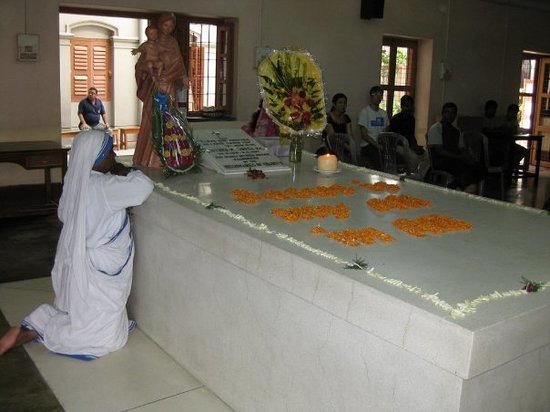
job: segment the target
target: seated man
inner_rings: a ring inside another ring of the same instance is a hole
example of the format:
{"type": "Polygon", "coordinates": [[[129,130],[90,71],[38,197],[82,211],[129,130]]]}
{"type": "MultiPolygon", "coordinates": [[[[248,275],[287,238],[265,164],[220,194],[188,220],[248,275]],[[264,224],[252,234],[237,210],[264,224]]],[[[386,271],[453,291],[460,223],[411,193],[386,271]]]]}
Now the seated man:
{"type": "Polygon", "coordinates": [[[473,158],[465,147],[461,132],[452,124],[455,120],[457,116],[457,107],[455,103],[449,102],[443,105],[442,110],[442,117],[441,121],[434,124],[429,130],[427,136],[428,149],[431,150],[433,166],[436,169],[444,170],[453,175],[454,179],[449,186],[451,188],[457,188],[471,193],[475,193],[476,185],[479,181],[483,180],[487,172],[484,166],[479,163],[473,158]]]}
{"type": "Polygon", "coordinates": [[[489,100],[485,103],[482,129],[482,133],[488,138],[489,144],[489,158],[492,165],[498,165],[507,168],[509,155],[513,141],[504,133],[503,126],[503,119],[496,116],[498,104],[495,100],[489,100]]]}
{"type": "Polygon", "coordinates": [[[519,108],[518,104],[511,104],[507,107],[507,111],[501,128],[504,135],[511,140],[511,147],[508,158],[508,162],[510,173],[514,168],[518,168],[522,159],[526,157],[528,150],[524,147],[518,144],[513,140],[513,136],[522,132],[519,126],[518,118],[519,108]]]}
{"type": "Polygon", "coordinates": [[[429,162],[427,154],[422,146],[418,145],[415,133],[414,100],[412,96],[404,95],[400,99],[401,111],[391,118],[389,127],[389,131],[400,134],[406,138],[409,144],[408,149],[402,145],[397,147],[397,153],[404,160],[408,174],[417,172],[423,179],[429,168],[429,162]]]}
{"type": "Polygon", "coordinates": [[[99,129],[110,129],[106,119],[106,113],[105,108],[101,100],[97,97],[98,91],[96,87],[90,87],[88,90],[88,97],[80,101],[78,105],[78,115],[80,122],[78,126],[80,130],[99,129]],[[102,118],[104,123],[104,124],[99,123],[102,118]]]}
{"type": "Polygon", "coordinates": [[[386,111],[379,107],[383,99],[383,89],[379,86],[373,86],[369,92],[369,104],[360,110],[358,117],[358,123],[361,137],[360,146],[360,150],[362,162],[369,168],[377,170],[381,170],[380,155],[380,146],[378,142],[378,135],[382,132],[386,131],[389,124],[389,120],[386,111]]]}

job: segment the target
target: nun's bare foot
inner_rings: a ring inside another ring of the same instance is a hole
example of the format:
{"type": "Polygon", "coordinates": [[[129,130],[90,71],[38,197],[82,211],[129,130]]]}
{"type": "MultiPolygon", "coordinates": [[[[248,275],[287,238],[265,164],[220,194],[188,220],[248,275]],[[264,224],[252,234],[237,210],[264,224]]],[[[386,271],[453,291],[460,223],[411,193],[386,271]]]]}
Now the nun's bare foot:
{"type": "Polygon", "coordinates": [[[0,356],[4,354],[11,349],[24,344],[33,340],[38,337],[37,333],[33,330],[29,329],[24,329],[18,326],[16,327],[11,327],[0,339],[0,356]]]}

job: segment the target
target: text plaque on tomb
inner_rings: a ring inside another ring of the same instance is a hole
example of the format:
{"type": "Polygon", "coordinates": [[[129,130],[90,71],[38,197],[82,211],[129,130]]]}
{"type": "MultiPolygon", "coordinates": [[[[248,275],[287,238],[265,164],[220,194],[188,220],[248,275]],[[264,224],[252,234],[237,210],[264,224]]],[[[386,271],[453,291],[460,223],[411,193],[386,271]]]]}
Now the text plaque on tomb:
{"type": "Polygon", "coordinates": [[[275,172],[290,171],[289,166],[282,163],[280,159],[269,152],[266,148],[249,136],[243,131],[239,129],[206,129],[202,130],[194,130],[193,133],[194,138],[201,147],[203,160],[206,166],[211,168],[222,174],[236,174],[245,173],[250,169],[259,169],[265,172],[275,172]]]}

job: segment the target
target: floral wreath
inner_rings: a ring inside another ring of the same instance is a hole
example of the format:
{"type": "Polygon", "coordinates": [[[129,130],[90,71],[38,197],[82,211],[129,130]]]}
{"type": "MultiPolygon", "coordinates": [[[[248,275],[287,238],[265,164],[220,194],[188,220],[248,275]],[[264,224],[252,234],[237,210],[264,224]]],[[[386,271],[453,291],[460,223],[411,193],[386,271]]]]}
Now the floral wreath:
{"type": "Polygon", "coordinates": [[[196,169],[199,165],[201,152],[199,144],[194,140],[192,130],[183,114],[175,107],[171,100],[169,95],[161,91],[156,91],[153,96],[152,137],[154,147],[162,163],[165,175],[180,174],[196,169]]]}
{"type": "Polygon", "coordinates": [[[282,50],[273,50],[258,66],[259,82],[266,110],[271,119],[280,127],[281,131],[289,133],[308,134],[319,133],[323,131],[326,125],[326,120],[324,94],[321,71],[308,51],[282,50]]]}

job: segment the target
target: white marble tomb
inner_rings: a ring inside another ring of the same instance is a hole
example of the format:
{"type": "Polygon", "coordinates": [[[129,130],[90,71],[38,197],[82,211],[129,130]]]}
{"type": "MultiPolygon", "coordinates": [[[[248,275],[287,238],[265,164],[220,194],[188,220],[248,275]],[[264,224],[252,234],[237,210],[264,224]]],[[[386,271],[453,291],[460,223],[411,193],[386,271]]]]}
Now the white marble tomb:
{"type": "Polygon", "coordinates": [[[550,254],[546,253],[550,230],[550,216],[536,210],[488,200],[411,181],[398,182],[390,176],[371,174],[365,169],[340,165],[341,172],[328,177],[313,172],[314,157],[307,154],[291,173],[269,174],[266,180],[252,180],[243,176],[223,176],[210,171],[166,179],[156,176],[159,184],[147,203],[133,210],[136,250],[134,282],[129,308],[142,330],[236,411],[425,411],[550,411],[550,288],[531,294],[519,293],[521,276],[550,283],[550,254]],[[267,202],[252,206],[234,203],[229,192],[236,187],[258,192],[269,188],[304,187],[337,183],[351,187],[353,179],[369,182],[384,181],[401,184],[400,192],[432,201],[432,208],[380,214],[367,208],[366,199],[388,195],[357,188],[355,196],[303,201],[267,202]],[[445,214],[473,223],[472,231],[417,239],[397,231],[390,223],[398,217],[413,217],[430,213],[445,214]],[[395,243],[350,248],[308,232],[317,223],[329,228],[372,226],[394,235],[395,243]],[[344,202],[353,211],[346,222],[334,219],[288,224],[271,215],[271,207],[344,202]],[[355,256],[363,258],[374,271],[346,270],[342,262],[352,262],[355,256]],[[225,209],[204,207],[212,202],[225,209]]]}

